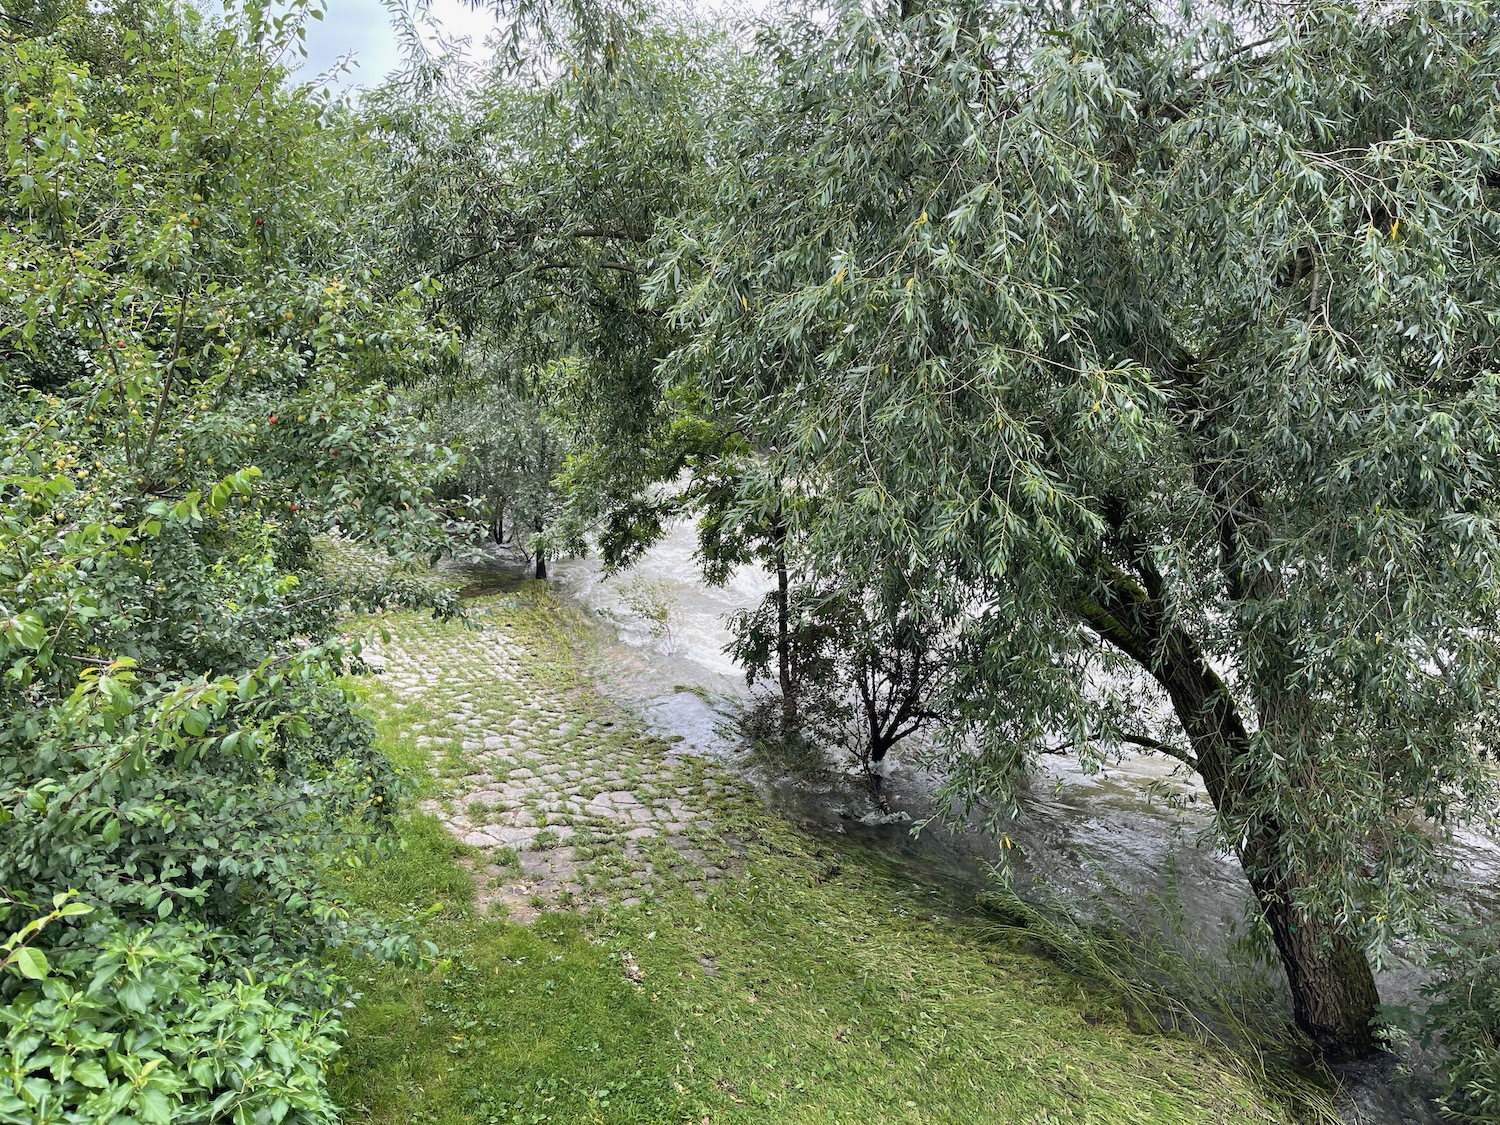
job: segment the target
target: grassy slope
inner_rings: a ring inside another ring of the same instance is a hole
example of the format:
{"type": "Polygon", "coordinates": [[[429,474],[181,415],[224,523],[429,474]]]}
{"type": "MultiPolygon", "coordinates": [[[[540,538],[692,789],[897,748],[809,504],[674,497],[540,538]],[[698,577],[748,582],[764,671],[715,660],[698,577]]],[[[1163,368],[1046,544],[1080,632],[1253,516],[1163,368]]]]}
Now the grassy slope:
{"type": "MultiPolygon", "coordinates": [[[[641,907],[598,907],[585,915],[545,914],[529,928],[477,915],[462,847],[430,815],[412,814],[401,822],[405,849],[350,877],[350,897],[393,916],[443,903],[429,927],[446,960],[422,970],[352,968],[364,996],[348,1021],[352,1033],[335,1089],[350,1122],[532,1123],[939,1122],[1287,1122],[1312,1118],[1278,1104],[1240,1063],[1177,1036],[1134,1032],[1111,1002],[1042,958],[985,937],[979,927],[935,907],[931,896],[854,847],[801,834],[744,797],[728,791],[714,796],[716,825],[739,841],[745,858],[700,902],[669,872],[641,907]]],[[[532,601],[489,610],[551,677],[577,664],[567,648],[567,612],[533,590],[532,601]]],[[[434,789],[442,784],[410,731],[418,712],[378,686],[369,690],[386,750],[434,789]]],[[[396,616],[387,625],[432,635],[433,623],[396,616]]]]}

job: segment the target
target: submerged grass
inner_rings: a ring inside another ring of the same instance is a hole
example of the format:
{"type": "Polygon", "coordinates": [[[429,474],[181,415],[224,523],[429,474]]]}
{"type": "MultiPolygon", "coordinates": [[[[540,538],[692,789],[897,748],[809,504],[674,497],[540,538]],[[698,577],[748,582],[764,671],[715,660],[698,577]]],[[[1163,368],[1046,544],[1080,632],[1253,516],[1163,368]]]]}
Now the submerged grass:
{"type": "MultiPolygon", "coordinates": [[[[738,1123],[1287,1122],[1310,1120],[1323,1095],[1285,1075],[1274,1081],[1229,1053],[1172,1032],[1141,1031],[1113,995],[980,920],[959,916],[882,859],[846,842],[804,835],[728,785],[699,796],[739,855],[728,875],[702,890],[658,864],[653,893],[634,907],[605,902],[574,913],[548,912],[526,927],[486,916],[476,905],[466,850],[434,816],[412,812],[400,824],[403,848],[347,876],[349,897],[395,918],[432,909],[426,935],[444,951],[438,962],[417,968],[350,966],[362,992],[334,1089],[349,1122],[475,1125],[738,1123]]],[[[367,691],[387,753],[438,796],[443,750],[418,747],[411,731],[441,708],[411,704],[378,685],[367,691]]],[[[581,633],[559,629],[556,605],[541,622],[526,599],[489,606],[512,642],[534,652],[551,689],[570,666],[564,652],[581,633]]]]}
{"type": "Polygon", "coordinates": [[[1104,890],[1092,896],[1090,920],[1059,896],[1033,891],[1040,899],[1028,902],[1003,880],[976,902],[990,935],[1041,953],[1051,962],[1102,991],[1135,1024],[1179,1031],[1236,1059],[1239,1069],[1285,1104],[1297,1106],[1306,1125],[1342,1125],[1343,1118],[1327,1098],[1307,1095],[1309,1089],[1337,1084],[1306,1036],[1291,1025],[1268,977],[1250,960],[1241,956],[1228,964],[1205,952],[1189,928],[1172,891],[1130,904],[1130,921],[1118,907],[1126,902],[1124,892],[1097,872],[1104,890]],[[1142,905],[1154,913],[1154,925],[1140,914],[1142,905]]]}

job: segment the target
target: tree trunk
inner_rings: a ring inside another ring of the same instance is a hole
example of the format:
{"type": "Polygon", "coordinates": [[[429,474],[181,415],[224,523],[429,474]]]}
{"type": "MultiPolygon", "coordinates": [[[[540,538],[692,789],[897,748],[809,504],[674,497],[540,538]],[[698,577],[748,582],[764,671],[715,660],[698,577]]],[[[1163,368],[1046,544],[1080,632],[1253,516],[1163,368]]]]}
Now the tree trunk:
{"type": "Polygon", "coordinates": [[[778,679],[781,692],[784,729],[789,731],[796,726],[798,718],[797,687],[793,673],[789,612],[789,574],[786,561],[785,530],[778,522],[772,533],[776,579],[777,645],[778,679]]]}
{"type": "Polygon", "coordinates": [[[1285,969],[1292,997],[1294,1020],[1312,1039],[1327,1058],[1338,1060],[1364,1057],[1378,1050],[1372,1026],[1379,994],[1366,955],[1343,934],[1312,922],[1292,905],[1296,888],[1283,879],[1280,886],[1264,878],[1250,878],[1285,969]]]}
{"type": "Polygon", "coordinates": [[[548,576],[547,573],[545,552],[542,548],[538,547],[535,560],[535,578],[539,580],[546,580],[548,576]]]}
{"type": "Polygon", "coordinates": [[[872,738],[870,758],[867,770],[875,796],[884,804],[883,792],[887,769],[885,761],[892,744],[878,732],[872,738]]]}
{"type": "MultiPolygon", "coordinates": [[[[1285,830],[1273,813],[1256,813],[1237,851],[1281,959],[1290,988],[1295,1022],[1330,1060],[1366,1057],[1378,1049],[1373,1027],[1379,996],[1367,956],[1342,931],[1305,915],[1295,904],[1305,885],[1285,870],[1279,854],[1285,830]]],[[[1246,793],[1232,766],[1250,753],[1250,737],[1225,685],[1185,635],[1172,629],[1154,673],[1172,697],[1173,706],[1197,756],[1198,770],[1216,810],[1233,824],[1242,823],[1246,793]]]]}
{"type": "Polygon", "coordinates": [[[1379,997],[1368,959],[1345,931],[1326,921],[1307,917],[1295,904],[1305,888],[1280,860],[1286,830],[1272,811],[1251,807],[1243,774],[1234,767],[1252,754],[1251,738],[1227,686],[1210,665],[1190,636],[1168,622],[1157,576],[1146,569],[1147,590],[1103,563],[1099,601],[1087,596],[1078,602],[1084,622],[1138,663],[1164,687],[1192,748],[1194,763],[1217,813],[1228,822],[1247,831],[1235,847],[1280,956],[1292,994],[1294,1020],[1329,1059],[1366,1057],[1379,1049],[1372,1029],[1379,997]]]}

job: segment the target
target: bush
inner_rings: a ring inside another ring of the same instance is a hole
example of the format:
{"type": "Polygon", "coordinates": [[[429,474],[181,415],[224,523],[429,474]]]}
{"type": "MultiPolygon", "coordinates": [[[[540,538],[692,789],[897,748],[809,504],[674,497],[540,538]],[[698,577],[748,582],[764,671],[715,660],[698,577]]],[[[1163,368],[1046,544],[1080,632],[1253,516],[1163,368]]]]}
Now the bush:
{"type": "Polygon", "coordinates": [[[676,599],[668,583],[664,581],[638,577],[619,587],[620,597],[633,614],[647,624],[651,637],[664,641],[668,653],[676,650],[675,628],[678,623],[678,609],[676,599]]]}
{"type": "Polygon", "coordinates": [[[7,1026],[5,1072],[27,1076],[17,1083],[0,1087],[0,1121],[78,1123],[131,1119],[147,1125],[218,1121],[336,1121],[323,1089],[323,1070],[342,1041],[330,991],[313,964],[288,966],[262,980],[247,968],[226,977],[221,967],[235,960],[234,937],[175,921],[133,925],[114,914],[94,912],[53,947],[46,977],[28,980],[13,966],[0,1016],[7,1026]],[[298,991],[323,1000],[306,1005],[293,998],[298,991]]]}
{"type": "Polygon", "coordinates": [[[386,385],[446,346],[423,322],[422,295],[376,281],[377,237],[350,218],[366,137],[307,87],[290,87],[275,64],[307,10],[274,17],[253,4],[218,27],[191,9],[151,3],[101,12],[62,0],[22,38],[0,35],[6,162],[0,176],[0,420],[8,434],[0,465],[0,938],[0,1017],[5,1023],[0,1122],[332,1122],[323,1071],[339,1043],[344,985],[326,966],[337,948],[403,958],[422,953],[413,925],[391,931],[352,914],[324,886],[331,865],[356,862],[378,843],[402,787],[340,677],[358,665],[359,645],[337,636],[341,613],[397,603],[452,607],[421,585],[323,572],[312,545],[328,529],[410,560],[440,543],[428,512],[432,481],[450,464],[386,385]]]}
{"type": "Polygon", "coordinates": [[[1500,1120],[1500,929],[1472,927],[1455,936],[1454,941],[1435,955],[1432,961],[1440,976],[1430,990],[1434,1001],[1427,1013],[1426,1044],[1437,1044],[1446,1050],[1444,1110],[1460,1121],[1480,1123],[1500,1120]]]}

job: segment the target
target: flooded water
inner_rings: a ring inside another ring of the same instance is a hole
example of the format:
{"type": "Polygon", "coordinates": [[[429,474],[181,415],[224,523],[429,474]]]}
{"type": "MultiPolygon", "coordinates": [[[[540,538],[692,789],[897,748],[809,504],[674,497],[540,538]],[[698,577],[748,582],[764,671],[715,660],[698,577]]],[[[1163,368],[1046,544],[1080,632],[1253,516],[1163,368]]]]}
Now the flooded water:
{"type": "MultiPolygon", "coordinates": [[[[1112,924],[1160,927],[1170,917],[1179,941],[1212,972],[1253,972],[1235,952],[1235,939],[1244,932],[1249,890],[1238,862],[1211,844],[1212,814],[1200,785],[1161,756],[1127,754],[1090,774],[1069,754],[1046,758],[1022,795],[1020,815],[1004,825],[1004,842],[980,828],[978,816],[945,824],[937,796],[943,778],[921,761],[920,748],[902,747],[884,793],[891,815],[880,810],[853,767],[834,751],[823,761],[794,763],[752,759],[734,733],[734,721],[751,698],[742,675],[725,654],[730,614],[757,603],[771,586],[763,572],[743,571],[722,588],[707,588],[698,578],[691,528],[674,530],[629,572],[606,578],[597,559],[553,563],[554,588],[612,625],[617,639],[607,654],[607,685],[665,735],[681,735],[688,747],[729,760],[752,780],[775,809],[814,830],[851,836],[901,863],[914,879],[967,898],[989,887],[1002,851],[1017,893],[1083,913],[1105,911],[1112,924]],[[639,614],[642,583],[652,584],[657,619],[654,626],[639,614]],[[670,607],[665,629],[660,618],[663,601],[670,607]]],[[[1348,1119],[1378,1125],[1422,1125],[1444,1121],[1430,1099],[1430,1083],[1401,1074],[1398,1061],[1387,1058],[1342,1069],[1348,1119]]],[[[1483,885],[1500,886],[1500,845],[1478,832],[1465,832],[1458,839],[1463,865],[1483,885]]],[[[1377,975],[1384,1003],[1417,1004],[1425,975],[1415,965],[1399,962],[1377,975]]],[[[1259,970],[1259,980],[1286,1004],[1280,972],[1259,970]]]]}

